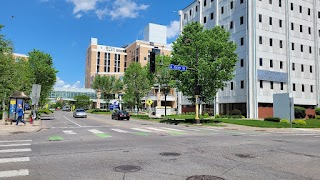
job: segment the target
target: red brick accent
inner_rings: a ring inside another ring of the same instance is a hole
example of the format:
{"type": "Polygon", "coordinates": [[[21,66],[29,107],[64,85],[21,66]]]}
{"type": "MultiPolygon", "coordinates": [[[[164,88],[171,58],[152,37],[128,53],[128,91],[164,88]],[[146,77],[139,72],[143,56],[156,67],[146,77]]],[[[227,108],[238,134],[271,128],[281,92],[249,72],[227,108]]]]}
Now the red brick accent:
{"type": "Polygon", "coordinates": [[[258,107],[258,118],[261,118],[262,119],[266,117],[273,117],[273,107],[258,107]]]}
{"type": "Polygon", "coordinates": [[[195,112],[195,107],[182,107],[182,113],[189,112],[195,112]]]}
{"type": "Polygon", "coordinates": [[[309,115],[315,116],[315,109],[306,109],[306,119],[310,118],[307,116],[309,115]]]}

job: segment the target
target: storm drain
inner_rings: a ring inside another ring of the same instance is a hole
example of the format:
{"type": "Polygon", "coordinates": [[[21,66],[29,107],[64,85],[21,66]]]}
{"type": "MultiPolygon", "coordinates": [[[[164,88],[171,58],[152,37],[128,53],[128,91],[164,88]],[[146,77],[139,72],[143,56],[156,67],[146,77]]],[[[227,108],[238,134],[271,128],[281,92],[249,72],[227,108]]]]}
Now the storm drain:
{"type": "Polygon", "coordinates": [[[115,172],[121,172],[125,173],[134,172],[140,171],[142,168],[138,166],[126,165],[121,165],[123,166],[119,166],[115,168],[114,169],[115,172]]]}
{"type": "Polygon", "coordinates": [[[256,157],[250,154],[235,154],[235,156],[242,158],[254,158],[256,157]]]}
{"type": "Polygon", "coordinates": [[[171,152],[164,152],[159,154],[162,156],[180,156],[180,154],[179,153],[171,152]]]}
{"type": "Polygon", "coordinates": [[[194,176],[189,177],[185,180],[223,180],[225,179],[220,177],[209,175],[196,175],[194,176]]]}

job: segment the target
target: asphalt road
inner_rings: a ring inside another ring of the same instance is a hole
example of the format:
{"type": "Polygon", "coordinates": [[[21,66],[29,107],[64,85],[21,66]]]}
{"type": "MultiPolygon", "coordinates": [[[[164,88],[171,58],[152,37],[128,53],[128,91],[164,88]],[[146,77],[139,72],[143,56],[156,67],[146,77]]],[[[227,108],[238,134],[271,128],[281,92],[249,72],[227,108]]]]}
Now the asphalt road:
{"type": "Polygon", "coordinates": [[[123,121],[113,120],[107,115],[95,115],[89,114],[87,119],[73,118],[71,112],[64,112],[56,111],[53,119],[43,121],[44,129],[39,132],[18,134],[7,136],[0,136],[0,177],[7,177],[11,179],[28,179],[32,180],[43,179],[47,180],[56,179],[81,179],[85,180],[92,179],[115,180],[183,180],[187,179],[194,180],[191,176],[202,175],[207,175],[207,180],[214,179],[218,177],[225,179],[300,179],[320,179],[320,134],[314,133],[280,133],[252,131],[239,131],[229,130],[213,127],[170,125],[137,120],[123,121]]]}

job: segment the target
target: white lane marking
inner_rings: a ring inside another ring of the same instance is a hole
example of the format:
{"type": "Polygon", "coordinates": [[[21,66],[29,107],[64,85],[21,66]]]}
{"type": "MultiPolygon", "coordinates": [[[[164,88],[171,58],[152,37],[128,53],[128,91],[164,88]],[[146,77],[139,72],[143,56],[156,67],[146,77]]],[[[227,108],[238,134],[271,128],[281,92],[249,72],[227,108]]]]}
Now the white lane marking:
{"type": "Polygon", "coordinates": [[[64,116],[64,118],[71,122],[80,127],[82,127],[82,126],[78,124],[64,116]]]}
{"type": "Polygon", "coordinates": [[[103,134],[105,132],[98,131],[100,130],[92,129],[91,130],[87,130],[95,134],[103,134]]]}
{"type": "Polygon", "coordinates": [[[118,129],[112,129],[110,130],[115,131],[121,133],[131,133],[129,132],[124,130],[118,129]]]}
{"type": "Polygon", "coordinates": [[[19,162],[26,162],[30,161],[30,158],[28,157],[23,157],[19,158],[2,158],[0,159],[0,163],[4,163],[19,162]]]}
{"type": "Polygon", "coordinates": [[[148,129],[156,131],[164,132],[168,132],[168,130],[165,130],[151,127],[145,127],[148,129]]]}
{"type": "Polygon", "coordinates": [[[102,127],[106,127],[104,126],[83,126],[79,127],[51,127],[52,129],[56,129],[54,128],[59,129],[72,129],[85,128],[91,128],[102,127]]]}
{"type": "Polygon", "coordinates": [[[144,132],[151,132],[153,131],[149,130],[138,128],[130,128],[133,130],[144,132]]]}
{"type": "Polygon", "coordinates": [[[27,152],[32,150],[29,148],[25,148],[27,149],[6,149],[0,150],[0,153],[17,152],[27,152]]]}
{"type": "Polygon", "coordinates": [[[69,134],[71,135],[78,134],[76,133],[71,130],[66,130],[62,132],[66,133],[64,134],[69,134]]]}
{"type": "Polygon", "coordinates": [[[4,171],[0,171],[0,178],[9,177],[25,176],[28,176],[29,174],[29,173],[28,169],[20,169],[20,170],[4,171]]]}
{"type": "Polygon", "coordinates": [[[0,141],[0,143],[14,142],[30,142],[33,140],[11,140],[7,141],[0,141]]]}
{"type": "Polygon", "coordinates": [[[171,130],[172,131],[176,131],[183,132],[184,130],[177,129],[171,128],[162,127],[162,129],[171,130]]]}
{"type": "Polygon", "coordinates": [[[0,145],[0,147],[9,147],[22,146],[29,146],[32,144],[7,144],[5,145],[0,145]]]}

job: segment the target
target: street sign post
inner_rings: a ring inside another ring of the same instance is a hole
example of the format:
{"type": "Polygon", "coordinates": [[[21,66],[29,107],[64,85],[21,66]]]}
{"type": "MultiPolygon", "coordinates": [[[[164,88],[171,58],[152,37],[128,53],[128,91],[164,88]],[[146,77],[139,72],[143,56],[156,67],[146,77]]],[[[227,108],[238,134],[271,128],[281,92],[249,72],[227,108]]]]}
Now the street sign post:
{"type": "Polygon", "coordinates": [[[35,84],[34,85],[33,83],[32,88],[31,96],[30,96],[32,100],[32,105],[37,105],[40,97],[41,87],[41,85],[35,84]]]}
{"type": "Polygon", "coordinates": [[[170,64],[169,67],[169,69],[173,70],[186,71],[187,69],[187,67],[186,66],[178,65],[170,64]]]}

